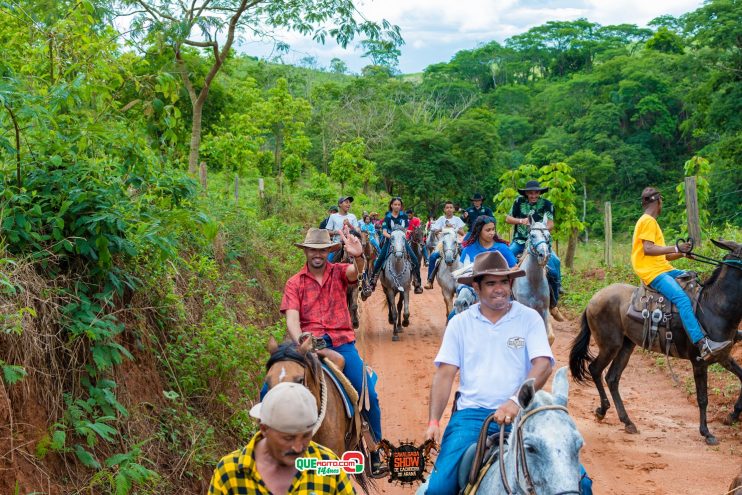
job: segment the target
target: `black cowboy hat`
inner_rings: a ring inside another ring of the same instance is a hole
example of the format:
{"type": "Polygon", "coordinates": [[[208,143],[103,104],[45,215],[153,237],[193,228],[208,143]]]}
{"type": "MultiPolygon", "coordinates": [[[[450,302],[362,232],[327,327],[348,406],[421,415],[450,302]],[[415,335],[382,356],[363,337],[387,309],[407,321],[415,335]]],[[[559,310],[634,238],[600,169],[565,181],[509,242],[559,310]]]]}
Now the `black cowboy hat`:
{"type": "Polygon", "coordinates": [[[338,204],[340,204],[347,200],[352,203],[354,200],[355,199],[351,196],[341,196],[338,200],[338,204]]]}
{"type": "Polygon", "coordinates": [[[470,199],[470,201],[483,201],[484,199],[484,198],[481,193],[475,193],[470,199]]]}
{"type": "Polygon", "coordinates": [[[541,187],[540,183],[536,180],[532,180],[527,182],[525,187],[521,189],[518,189],[518,191],[521,195],[526,196],[526,192],[531,191],[537,191],[541,193],[546,193],[549,189],[548,187],[541,187]]]}
{"type": "Polygon", "coordinates": [[[497,251],[488,251],[479,254],[475,257],[471,274],[466,276],[459,277],[457,280],[458,284],[472,285],[473,280],[478,277],[487,275],[506,276],[511,279],[521,277],[525,275],[525,271],[517,266],[510,268],[507,262],[501,253],[497,251]]]}

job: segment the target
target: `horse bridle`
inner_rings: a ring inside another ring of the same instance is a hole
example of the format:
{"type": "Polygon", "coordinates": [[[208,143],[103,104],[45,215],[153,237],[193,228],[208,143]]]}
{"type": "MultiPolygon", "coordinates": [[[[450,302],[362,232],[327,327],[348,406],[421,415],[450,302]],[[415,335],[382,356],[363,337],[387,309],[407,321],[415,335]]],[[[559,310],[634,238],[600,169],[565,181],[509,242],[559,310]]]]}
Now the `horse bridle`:
{"type": "Polygon", "coordinates": [[[535,250],[535,248],[542,244],[546,244],[551,252],[551,240],[549,230],[546,228],[542,228],[538,227],[536,228],[530,228],[529,231],[535,230],[545,232],[544,236],[544,240],[539,241],[535,243],[531,243],[529,238],[529,243],[528,252],[533,256],[537,258],[538,254],[535,250]]]}
{"type": "MultiPolygon", "coordinates": [[[[568,409],[560,405],[545,405],[534,409],[524,414],[518,421],[512,433],[516,459],[515,463],[516,469],[516,480],[519,488],[529,495],[536,495],[535,489],[531,475],[528,469],[523,437],[523,426],[527,420],[534,415],[547,410],[555,410],[562,411],[569,414],[568,409]],[[521,482],[521,469],[525,487],[521,482]]],[[[504,458],[504,451],[505,428],[501,428],[499,436],[499,464],[502,483],[508,495],[516,495],[517,492],[512,490],[507,479],[504,458]]],[[[554,495],[580,494],[579,490],[572,490],[555,493],[554,495]]]]}
{"type": "MultiPolygon", "coordinates": [[[[453,243],[454,247],[450,249],[443,249],[443,254],[445,258],[446,253],[451,252],[453,253],[452,256],[455,259],[458,248],[458,242],[457,244],[456,239],[455,237],[453,239],[453,243]]],[[[454,236],[456,235],[451,233],[446,233],[445,236],[454,236]]]]}

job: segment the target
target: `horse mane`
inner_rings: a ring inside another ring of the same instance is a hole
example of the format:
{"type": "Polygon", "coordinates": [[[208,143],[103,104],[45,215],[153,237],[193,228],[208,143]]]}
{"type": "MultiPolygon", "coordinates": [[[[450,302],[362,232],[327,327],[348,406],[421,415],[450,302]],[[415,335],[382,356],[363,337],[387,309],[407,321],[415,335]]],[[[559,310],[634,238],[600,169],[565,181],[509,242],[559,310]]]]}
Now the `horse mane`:
{"type": "Polygon", "coordinates": [[[293,361],[309,369],[314,376],[319,376],[320,368],[320,362],[316,355],[312,352],[305,354],[301,354],[298,350],[298,345],[294,342],[284,342],[279,345],[277,350],[271,355],[266,364],[266,370],[269,370],[275,363],[285,361],[293,361]]]}

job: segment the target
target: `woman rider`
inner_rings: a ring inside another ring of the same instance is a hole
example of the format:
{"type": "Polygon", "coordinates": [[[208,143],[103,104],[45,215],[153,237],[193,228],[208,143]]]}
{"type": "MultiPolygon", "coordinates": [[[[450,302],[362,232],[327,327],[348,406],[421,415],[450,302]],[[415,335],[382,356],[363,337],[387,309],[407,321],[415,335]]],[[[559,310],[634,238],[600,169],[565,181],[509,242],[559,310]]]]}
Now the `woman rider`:
{"type": "MultiPolygon", "coordinates": [[[[409,217],[404,213],[402,199],[399,197],[393,197],[389,203],[389,210],[386,215],[383,222],[383,229],[382,233],[384,237],[379,254],[374,264],[373,273],[370,284],[370,289],[372,292],[375,288],[379,273],[387,258],[391,236],[391,232],[396,228],[406,231],[409,225],[409,217]]],[[[417,295],[423,292],[421,284],[419,261],[411,248],[410,244],[406,241],[406,251],[410,259],[412,266],[414,291],[417,295]]]]}
{"type": "Polygon", "coordinates": [[[496,221],[493,217],[484,215],[477,218],[472,229],[471,234],[468,240],[464,241],[464,247],[460,259],[461,263],[468,264],[473,263],[475,257],[482,252],[491,251],[499,251],[503,256],[507,262],[509,267],[513,267],[517,264],[517,260],[510,250],[506,242],[496,234],[496,221]]]}
{"type": "Polygon", "coordinates": [[[360,223],[360,228],[363,233],[363,231],[367,232],[369,241],[375,249],[377,253],[381,250],[377,238],[376,229],[372,220],[369,214],[364,212],[362,221],[360,223]]]}

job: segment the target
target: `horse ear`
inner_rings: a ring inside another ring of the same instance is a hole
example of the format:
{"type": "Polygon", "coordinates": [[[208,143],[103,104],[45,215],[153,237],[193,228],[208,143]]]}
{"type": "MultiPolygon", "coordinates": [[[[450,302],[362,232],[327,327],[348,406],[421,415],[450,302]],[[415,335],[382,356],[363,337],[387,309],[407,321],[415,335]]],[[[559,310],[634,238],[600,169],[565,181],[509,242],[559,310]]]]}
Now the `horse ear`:
{"type": "Polygon", "coordinates": [[[530,378],[521,385],[519,390],[517,394],[518,400],[523,409],[527,408],[530,404],[534,397],[536,392],[534,384],[535,384],[535,380],[532,378],[530,378]]]}
{"type": "Polygon", "coordinates": [[[735,251],[735,246],[733,242],[732,241],[718,240],[711,239],[712,243],[718,247],[722,249],[725,249],[731,251],[735,251]]]}
{"type": "Polygon", "coordinates": [[[273,354],[278,349],[278,345],[277,342],[273,336],[271,335],[268,342],[267,347],[268,350],[270,354],[273,354]]]}
{"type": "Polygon", "coordinates": [[[310,351],[311,351],[313,344],[313,340],[310,338],[306,338],[299,346],[297,350],[300,354],[305,355],[310,351]]]}
{"type": "Polygon", "coordinates": [[[552,385],[552,395],[554,396],[556,403],[563,406],[567,407],[569,388],[569,383],[567,377],[567,366],[560,368],[556,373],[552,385]]]}

